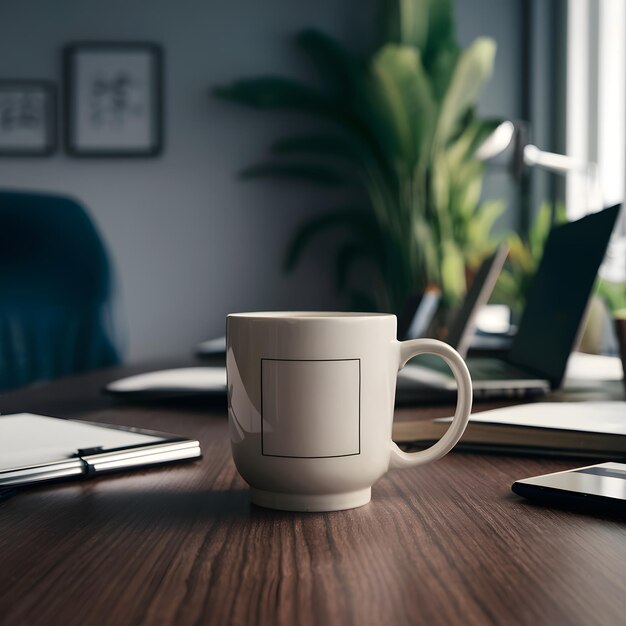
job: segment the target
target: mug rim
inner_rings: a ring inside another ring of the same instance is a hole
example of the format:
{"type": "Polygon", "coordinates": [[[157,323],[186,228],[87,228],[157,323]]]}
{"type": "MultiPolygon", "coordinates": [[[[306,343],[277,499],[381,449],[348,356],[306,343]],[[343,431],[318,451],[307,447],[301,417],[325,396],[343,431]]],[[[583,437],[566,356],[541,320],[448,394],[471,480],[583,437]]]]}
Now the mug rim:
{"type": "Polygon", "coordinates": [[[229,318],[240,319],[300,321],[329,320],[365,320],[385,318],[395,318],[396,316],[390,313],[368,312],[330,311],[263,311],[261,312],[247,312],[231,313],[226,316],[229,318]]]}

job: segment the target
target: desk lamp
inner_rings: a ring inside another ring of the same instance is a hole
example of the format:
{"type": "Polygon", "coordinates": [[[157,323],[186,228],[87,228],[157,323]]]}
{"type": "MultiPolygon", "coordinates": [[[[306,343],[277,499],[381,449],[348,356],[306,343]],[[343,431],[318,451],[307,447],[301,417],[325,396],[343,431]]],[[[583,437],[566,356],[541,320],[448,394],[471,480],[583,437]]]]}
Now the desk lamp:
{"type": "Polygon", "coordinates": [[[500,124],[478,148],[475,155],[479,160],[497,163],[496,158],[506,153],[508,158],[504,164],[515,179],[520,181],[528,168],[536,167],[552,173],[562,174],[577,173],[585,175],[585,205],[593,212],[602,209],[602,201],[599,186],[598,168],[596,163],[580,160],[573,157],[543,150],[530,143],[528,129],[524,123],[506,120],[500,124]]]}

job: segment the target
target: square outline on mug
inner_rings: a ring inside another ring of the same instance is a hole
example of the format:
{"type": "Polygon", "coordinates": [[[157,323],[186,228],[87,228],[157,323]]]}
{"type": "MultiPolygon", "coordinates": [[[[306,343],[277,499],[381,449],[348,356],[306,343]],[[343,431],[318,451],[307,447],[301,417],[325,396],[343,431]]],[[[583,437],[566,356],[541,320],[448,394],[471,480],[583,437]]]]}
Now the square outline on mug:
{"type": "Polygon", "coordinates": [[[280,458],[300,458],[305,459],[338,458],[353,456],[357,456],[361,454],[361,358],[319,359],[287,359],[271,358],[261,357],[260,374],[261,408],[261,455],[266,456],[280,458]],[[358,443],[359,445],[358,452],[338,455],[304,456],[289,455],[267,454],[264,451],[263,408],[263,361],[286,362],[334,362],[357,361],[359,368],[358,417],[358,443]]]}

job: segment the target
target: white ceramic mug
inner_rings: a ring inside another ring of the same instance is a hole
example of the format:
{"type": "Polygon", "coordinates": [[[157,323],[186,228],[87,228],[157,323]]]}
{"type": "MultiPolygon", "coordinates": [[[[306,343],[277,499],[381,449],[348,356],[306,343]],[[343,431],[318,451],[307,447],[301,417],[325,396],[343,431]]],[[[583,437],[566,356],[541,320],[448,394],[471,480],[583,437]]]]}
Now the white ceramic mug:
{"type": "Polygon", "coordinates": [[[251,487],[253,503],[265,507],[296,511],[329,511],[358,507],[370,501],[372,485],[391,468],[408,468],[434,461],[450,451],[462,435],[470,415],[472,400],[471,378],[463,360],[453,348],[438,340],[422,339],[399,342],[396,338],[396,316],[387,314],[320,312],[232,313],[227,320],[227,358],[229,425],[234,460],[240,474],[251,487]],[[450,367],[458,385],[458,397],[455,417],[445,435],[429,449],[412,453],[402,452],[391,438],[397,372],[414,356],[424,353],[440,355],[450,367]]]}

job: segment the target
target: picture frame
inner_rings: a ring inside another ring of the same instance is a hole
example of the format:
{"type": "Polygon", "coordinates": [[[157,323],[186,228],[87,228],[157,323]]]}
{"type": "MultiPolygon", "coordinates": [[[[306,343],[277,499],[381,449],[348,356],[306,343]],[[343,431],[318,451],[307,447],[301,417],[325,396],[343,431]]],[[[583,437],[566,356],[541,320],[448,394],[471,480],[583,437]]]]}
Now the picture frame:
{"type": "Polygon", "coordinates": [[[0,79],[0,157],[42,157],[52,155],[57,150],[57,92],[55,84],[49,81],[39,80],[0,79]]]}
{"type": "Polygon", "coordinates": [[[78,157],[154,157],[160,154],[163,148],[163,52],[159,44],[148,42],[78,42],[66,46],[64,51],[65,135],[66,150],[70,155],[78,157]]]}

